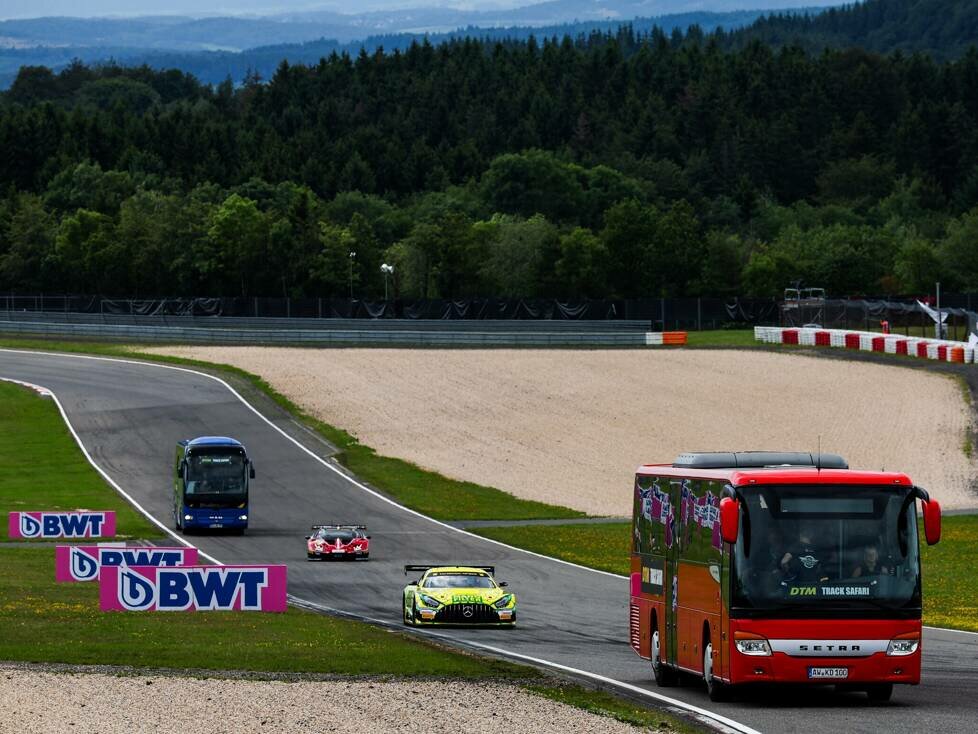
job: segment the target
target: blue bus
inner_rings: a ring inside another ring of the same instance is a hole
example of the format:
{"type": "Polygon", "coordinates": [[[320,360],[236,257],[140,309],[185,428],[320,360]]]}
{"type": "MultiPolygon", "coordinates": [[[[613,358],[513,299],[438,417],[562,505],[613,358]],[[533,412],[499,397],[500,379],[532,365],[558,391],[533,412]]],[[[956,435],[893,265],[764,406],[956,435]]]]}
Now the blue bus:
{"type": "Polygon", "coordinates": [[[174,462],[173,507],[175,527],[181,531],[196,529],[228,529],[242,534],[247,527],[249,516],[249,481],[255,477],[254,467],[243,445],[233,438],[205,436],[177,442],[174,462]]]}

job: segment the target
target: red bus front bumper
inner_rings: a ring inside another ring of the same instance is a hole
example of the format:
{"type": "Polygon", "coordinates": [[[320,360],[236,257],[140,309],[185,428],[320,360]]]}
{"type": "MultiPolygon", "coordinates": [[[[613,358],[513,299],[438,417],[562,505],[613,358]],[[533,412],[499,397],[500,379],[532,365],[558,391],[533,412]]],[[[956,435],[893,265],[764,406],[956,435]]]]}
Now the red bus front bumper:
{"type": "Polygon", "coordinates": [[[918,684],[920,680],[921,648],[918,643],[916,651],[908,655],[887,655],[886,648],[891,639],[914,633],[921,635],[920,620],[731,620],[724,677],[733,684],[764,683],[851,684],[891,683],[918,684]],[[768,639],[773,652],[770,656],[746,655],[738,651],[734,639],[738,630],[768,639]],[[836,649],[841,645],[851,648],[854,643],[862,643],[863,650],[879,649],[868,655],[834,655],[826,650],[824,656],[817,653],[817,648],[836,649]],[[814,668],[825,669],[844,669],[845,675],[826,678],[815,678],[810,671],[814,668]],[[802,642],[812,652],[816,654],[801,654],[802,642]]]}

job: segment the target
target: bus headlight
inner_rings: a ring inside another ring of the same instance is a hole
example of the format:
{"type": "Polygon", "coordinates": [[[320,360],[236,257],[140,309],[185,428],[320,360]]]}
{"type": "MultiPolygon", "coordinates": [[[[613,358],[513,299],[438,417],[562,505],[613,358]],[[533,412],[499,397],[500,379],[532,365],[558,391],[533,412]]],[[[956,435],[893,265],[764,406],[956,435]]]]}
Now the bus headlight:
{"type": "Polygon", "coordinates": [[[752,656],[771,656],[772,652],[769,643],[764,637],[750,633],[737,631],[734,636],[736,649],[742,654],[752,656]]]}
{"type": "Polygon", "coordinates": [[[890,640],[886,651],[887,656],[905,656],[910,655],[916,652],[919,646],[919,636],[915,633],[910,633],[890,640]]]}

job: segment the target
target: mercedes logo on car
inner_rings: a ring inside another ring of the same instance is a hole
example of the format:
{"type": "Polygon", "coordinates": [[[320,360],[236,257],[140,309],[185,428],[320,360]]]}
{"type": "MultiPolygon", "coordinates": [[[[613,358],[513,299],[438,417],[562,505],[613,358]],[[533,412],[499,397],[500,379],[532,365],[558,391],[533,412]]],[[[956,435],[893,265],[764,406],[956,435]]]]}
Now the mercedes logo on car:
{"type": "Polygon", "coordinates": [[[471,618],[474,613],[474,609],[472,605],[464,605],[463,608],[462,613],[465,618],[471,618]]]}

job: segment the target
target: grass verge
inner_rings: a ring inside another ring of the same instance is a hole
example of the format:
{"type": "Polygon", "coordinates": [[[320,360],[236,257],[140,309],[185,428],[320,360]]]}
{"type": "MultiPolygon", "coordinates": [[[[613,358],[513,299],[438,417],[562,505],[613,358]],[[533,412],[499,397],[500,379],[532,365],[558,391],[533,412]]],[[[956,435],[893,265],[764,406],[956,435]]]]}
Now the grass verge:
{"type": "Polygon", "coordinates": [[[137,347],[95,342],[65,342],[38,340],[0,340],[0,347],[90,354],[131,359],[138,359],[203,369],[227,379],[240,380],[264,394],[308,427],[317,432],[341,451],[336,458],[360,479],[374,486],[406,506],[440,520],[488,520],[563,519],[584,517],[585,513],[567,508],[518,498],[499,489],[452,479],[397,458],[380,455],[345,431],[327,424],[310,415],[258,376],[236,367],[182,358],[141,353],[137,347]]]}
{"type": "MultiPolygon", "coordinates": [[[[291,608],[283,614],[216,612],[189,614],[157,613],[106,613],[99,610],[97,584],[57,584],[54,580],[53,548],[25,545],[0,549],[0,661],[102,665],[266,673],[417,677],[509,681],[529,688],[535,693],[591,712],[642,725],[678,732],[696,731],[677,718],[630,704],[604,692],[563,684],[528,667],[461,652],[362,623],[291,608]]],[[[111,489],[85,460],[53,404],[23,387],[0,382],[0,513],[21,509],[26,497],[32,508],[43,509],[89,506],[116,510],[119,538],[151,537],[158,531],[111,489]]]]}
{"type": "MultiPolygon", "coordinates": [[[[974,572],[972,556],[974,547],[978,544],[978,515],[957,515],[944,517],[941,543],[934,546],[921,545],[924,606],[923,622],[929,625],[978,632],[978,577],[974,572]]],[[[539,553],[560,558],[582,565],[626,576],[630,573],[629,560],[631,527],[629,523],[614,523],[587,525],[490,527],[473,530],[477,534],[539,553]]]]}

